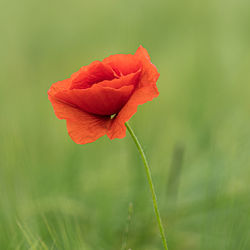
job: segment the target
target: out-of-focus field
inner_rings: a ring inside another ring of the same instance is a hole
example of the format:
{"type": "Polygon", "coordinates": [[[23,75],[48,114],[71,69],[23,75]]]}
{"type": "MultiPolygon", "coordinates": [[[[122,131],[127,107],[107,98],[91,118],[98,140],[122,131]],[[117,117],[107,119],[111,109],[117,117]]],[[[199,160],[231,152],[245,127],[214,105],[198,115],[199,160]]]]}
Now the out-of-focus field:
{"type": "Polygon", "coordinates": [[[143,166],[129,135],[123,139],[110,141],[106,136],[89,145],[78,145],[71,141],[66,131],[65,122],[57,119],[47,98],[47,91],[52,83],[66,78],[83,66],[112,54],[123,53],[134,53],[140,44],[146,48],[161,74],[158,83],[160,94],[157,99],[140,107],[130,122],[142,143],[148,156],[169,244],[169,250],[250,250],[250,244],[250,2],[245,0],[137,1],[94,0],[90,1],[47,1],[16,0],[0,2],[0,58],[0,249],[39,249],[128,250],[157,250],[162,248],[143,166]],[[130,202],[134,208],[130,211],[131,221],[127,221],[130,202]],[[128,234],[126,229],[130,223],[128,234]]]}

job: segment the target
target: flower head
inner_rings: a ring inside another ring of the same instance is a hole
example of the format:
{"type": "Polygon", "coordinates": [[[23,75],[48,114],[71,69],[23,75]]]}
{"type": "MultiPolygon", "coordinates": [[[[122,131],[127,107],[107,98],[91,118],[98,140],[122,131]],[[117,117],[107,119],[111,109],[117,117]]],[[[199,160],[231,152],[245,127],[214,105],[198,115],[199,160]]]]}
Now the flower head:
{"type": "Polygon", "coordinates": [[[48,96],[53,106],[56,116],[60,119],[66,119],[68,132],[73,141],[79,144],[91,143],[106,134],[110,139],[119,138],[123,138],[126,134],[126,129],[125,122],[129,120],[137,111],[137,106],[150,101],[159,94],[156,86],[156,82],[159,76],[156,67],[151,63],[150,58],[145,48],[140,46],[134,55],[130,54],[127,55],[123,54],[112,55],[106,58],[102,61],[95,61],[88,65],[81,68],[69,78],[52,84],[48,92],[48,96]]]}

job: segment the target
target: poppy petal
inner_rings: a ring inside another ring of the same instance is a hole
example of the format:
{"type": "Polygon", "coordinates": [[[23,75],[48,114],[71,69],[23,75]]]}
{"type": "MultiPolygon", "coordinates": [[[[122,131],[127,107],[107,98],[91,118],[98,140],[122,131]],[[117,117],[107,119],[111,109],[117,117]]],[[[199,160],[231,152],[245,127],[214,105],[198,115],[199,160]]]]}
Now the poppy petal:
{"type": "Polygon", "coordinates": [[[70,87],[70,89],[79,89],[88,88],[92,85],[101,81],[107,80],[111,80],[115,78],[115,74],[111,67],[99,61],[95,61],[90,64],[91,65],[84,66],[77,72],[72,75],[72,83],[70,87]]]}
{"type": "Polygon", "coordinates": [[[141,46],[136,50],[135,56],[141,61],[142,65],[142,70],[140,84],[139,88],[140,87],[145,86],[152,85],[155,87],[155,91],[158,92],[156,84],[156,82],[158,79],[160,75],[157,70],[156,66],[155,65],[151,63],[149,54],[148,53],[146,49],[141,46]]]}
{"type": "Polygon", "coordinates": [[[99,83],[97,84],[104,87],[108,87],[118,89],[124,86],[128,86],[131,85],[136,86],[138,82],[141,73],[141,69],[140,68],[137,72],[133,73],[123,76],[119,77],[121,78],[111,80],[111,81],[106,80],[99,83]]]}
{"type": "Polygon", "coordinates": [[[136,56],[141,60],[142,64],[142,69],[141,78],[137,87],[127,103],[125,105],[120,111],[116,117],[112,120],[112,124],[108,133],[108,137],[111,139],[117,138],[121,138],[125,137],[126,133],[126,128],[125,123],[136,113],[138,105],[141,105],[151,100],[159,95],[158,88],[157,90],[156,82],[159,76],[156,67],[151,63],[150,58],[146,50],[141,45],[136,52],[136,56]]]}
{"type": "Polygon", "coordinates": [[[69,89],[71,83],[71,79],[69,78],[62,81],[58,81],[58,82],[52,84],[50,89],[48,90],[48,94],[49,96],[53,96],[58,92],[64,90],[69,89]]]}
{"type": "Polygon", "coordinates": [[[49,95],[49,99],[53,106],[56,116],[60,119],[66,119],[67,123],[67,129],[69,134],[73,141],[79,144],[91,143],[92,142],[103,136],[107,133],[107,130],[110,125],[110,117],[99,116],[93,115],[86,112],[80,110],[74,107],[62,102],[55,98],[49,95]]]}
{"type": "Polygon", "coordinates": [[[141,65],[140,62],[136,56],[131,54],[118,54],[116,55],[112,55],[104,59],[102,62],[106,64],[111,66],[114,71],[120,76],[122,75],[126,75],[138,71],[141,65]]]}
{"type": "Polygon", "coordinates": [[[122,107],[123,107],[130,97],[134,89],[134,85],[125,86],[121,88],[117,89],[108,87],[104,87],[98,84],[94,84],[91,88],[85,89],[79,89],[67,90],[61,91],[55,94],[56,98],[72,105],[81,109],[82,110],[92,114],[101,115],[105,116],[115,114],[119,112],[122,107]]]}

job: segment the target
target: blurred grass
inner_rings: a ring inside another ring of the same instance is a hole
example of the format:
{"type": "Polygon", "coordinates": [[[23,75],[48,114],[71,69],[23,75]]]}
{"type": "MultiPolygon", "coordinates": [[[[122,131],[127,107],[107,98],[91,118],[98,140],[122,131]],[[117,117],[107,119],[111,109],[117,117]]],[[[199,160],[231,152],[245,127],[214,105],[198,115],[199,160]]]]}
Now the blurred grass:
{"type": "Polygon", "coordinates": [[[250,200],[249,196],[250,158],[250,108],[250,2],[245,0],[177,1],[113,1],[34,1],[0,1],[1,58],[0,68],[0,249],[121,249],[126,228],[129,203],[133,202],[133,211],[126,244],[127,248],[149,250],[162,249],[143,168],[135,148],[129,136],[122,140],[110,141],[105,137],[91,144],[80,146],[73,143],[66,132],[65,122],[57,120],[47,99],[47,91],[52,83],[68,77],[82,66],[115,53],[133,53],[141,43],[148,50],[153,62],[161,74],[158,84],[160,97],[140,108],[131,122],[148,155],[155,182],[162,214],[164,218],[170,250],[215,250],[250,250],[250,200]],[[169,174],[179,161],[174,153],[180,147],[184,150],[180,174],[175,175],[178,180],[173,182],[178,192],[169,191],[169,174]]]}

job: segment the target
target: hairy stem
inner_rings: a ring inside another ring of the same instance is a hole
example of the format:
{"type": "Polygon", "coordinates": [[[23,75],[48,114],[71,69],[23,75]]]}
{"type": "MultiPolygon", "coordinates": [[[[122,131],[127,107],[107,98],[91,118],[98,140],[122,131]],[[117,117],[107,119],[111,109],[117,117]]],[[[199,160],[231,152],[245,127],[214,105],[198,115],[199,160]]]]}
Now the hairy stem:
{"type": "Polygon", "coordinates": [[[145,169],[152,196],[152,199],[155,213],[158,224],[159,229],[162,240],[163,245],[165,250],[168,250],[168,248],[164,230],[158,206],[157,201],[156,195],[150,169],[144,152],[142,147],[135,134],[132,129],[128,123],[125,123],[126,126],[141,156],[145,169]]]}

